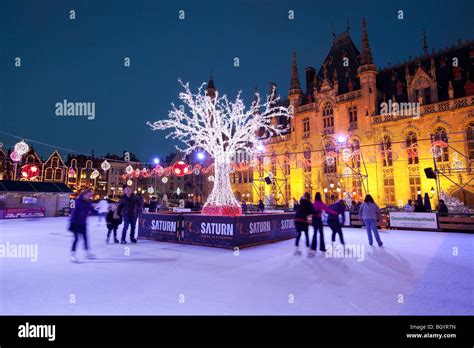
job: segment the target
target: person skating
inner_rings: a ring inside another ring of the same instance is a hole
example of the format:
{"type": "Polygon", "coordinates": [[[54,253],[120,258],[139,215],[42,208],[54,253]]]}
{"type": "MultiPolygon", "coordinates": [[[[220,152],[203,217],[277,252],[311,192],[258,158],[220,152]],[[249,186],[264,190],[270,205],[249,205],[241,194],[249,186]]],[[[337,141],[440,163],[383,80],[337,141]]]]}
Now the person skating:
{"type": "Polygon", "coordinates": [[[111,234],[113,230],[114,239],[114,243],[119,243],[119,241],[117,238],[117,230],[119,226],[122,222],[122,218],[120,216],[118,219],[114,218],[115,210],[116,212],[117,207],[114,203],[109,207],[109,211],[106,217],[107,227],[108,231],[107,236],[107,241],[106,239],[107,245],[109,242],[111,234]]]}
{"type": "Polygon", "coordinates": [[[330,206],[329,208],[337,212],[339,215],[329,214],[327,222],[332,231],[332,235],[331,240],[334,245],[336,238],[336,234],[338,234],[340,239],[341,245],[345,245],[342,230],[342,226],[345,220],[344,212],[345,214],[345,208],[344,200],[341,199],[335,203],[330,206]],[[339,219],[340,214],[342,218],[342,225],[339,219]]]}
{"type": "Polygon", "coordinates": [[[299,249],[299,241],[301,237],[301,233],[304,232],[306,240],[306,247],[310,248],[309,247],[309,240],[308,229],[309,225],[308,220],[308,216],[313,213],[313,207],[311,203],[311,196],[307,191],[301,198],[298,205],[298,209],[295,216],[295,224],[297,235],[295,241],[295,245],[296,249],[295,251],[295,255],[299,255],[302,253],[299,249]]]}
{"type": "Polygon", "coordinates": [[[321,193],[317,192],[315,196],[315,200],[313,204],[313,208],[312,225],[314,230],[313,235],[311,246],[311,250],[308,257],[312,257],[315,256],[317,245],[317,234],[319,231],[320,243],[320,251],[326,252],[324,237],[323,229],[322,216],[322,211],[325,211],[330,214],[337,214],[337,212],[333,210],[328,207],[322,202],[321,193]]]}
{"type": "Polygon", "coordinates": [[[137,219],[139,214],[142,210],[141,200],[131,191],[130,187],[126,186],[124,189],[124,194],[119,203],[119,205],[114,216],[116,218],[122,215],[124,226],[122,232],[121,240],[121,244],[126,244],[126,239],[125,241],[127,231],[130,225],[130,239],[131,243],[137,243],[137,240],[135,238],[135,231],[137,219]]]}
{"type": "Polygon", "coordinates": [[[449,215],[449,211],[447,205],[446,205],[444,200],[440,199],[439,202],[438,210],[438,214],[441,216],[447,216],[449,215]]]}
{"type": "Polygon", "coordinates": [[[365,198],[360,210],[360,215],[362,218],[366,227],[369,243],[372,247],[373,239],[372,232],[379,246],[383,245],[382,239],[381,241],[377,228],[377,221],[380,217],[380,210],[369,193],[365,198]]]}
{"type": "Polygon", "coordinates": [[[95,209],[97,210],[98,214],[98,225],[100,225],[103,218],[104,220],[109,210],[109,205],[107,201],[108,200],[102,199],[96,204],[95,209]]]}
{"type": "Polygon", "coordinates": [[[79,236],[82,236],[84,243],[84,248],[87,254],[86,258],[92,259],[96,256],[89,252],[89,248],[87,234],[87,218],[89,214],[93,209],[91,201],[93,194],[90,189],[86,189],[76,198],[75,203],[75,208],[71,214],[69,230],[74,233],[74,240],[72,244],[71,253],[71,261],[77,263],[78,261],[76,254],[76,249],[79,238],[79,236]]]}

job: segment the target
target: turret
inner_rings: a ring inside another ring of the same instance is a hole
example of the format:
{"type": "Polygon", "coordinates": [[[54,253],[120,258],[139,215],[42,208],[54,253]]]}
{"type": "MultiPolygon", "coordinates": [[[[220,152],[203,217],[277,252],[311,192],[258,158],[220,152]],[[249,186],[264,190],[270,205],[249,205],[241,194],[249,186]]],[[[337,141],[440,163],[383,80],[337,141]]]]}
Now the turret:
{"type": "Polygon", "coordinates": [[[360,84],[365,107],[364,113],[367,117],[375,114],[377,109],[376,106],[376,76],[377,74],[376,67],[373,63],[371,51],[366,26],[367,28],[365,17],[362,18],[362,51],[360,57],[360,65],[358,69],[358,76],[360,80],[360,84]]]}

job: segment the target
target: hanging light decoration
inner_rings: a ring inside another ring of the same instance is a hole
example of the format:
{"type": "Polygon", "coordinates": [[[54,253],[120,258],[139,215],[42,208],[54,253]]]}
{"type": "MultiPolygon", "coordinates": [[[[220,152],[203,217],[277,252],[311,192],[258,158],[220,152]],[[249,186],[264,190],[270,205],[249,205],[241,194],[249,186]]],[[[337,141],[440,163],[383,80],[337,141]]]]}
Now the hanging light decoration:
{"type": "Polygon", "coordinates": [[[129,175],[134,171],[132,166],[130,165],[125,168],[125,172],[129,175]]]}
{"type": "Polygon", "coordinates": [[[327,155],[326,160],[327,165],[331,166],[334,165],[335,161],[334,157],[330,156],[328,156],[327,155]]]}
{"type": "Polygon", "coordinates": [[[13,151],[10,155],[11,160],[15,162],[20,162],[22,158],[22,155],[19,153],[15,151],[13,151]]]}
{"type": "Polygon", "coordinates": [[[181,177],[189,173],[189,169],[188,165],[184,162],[183,161],[179,161],[175,163],[174,163],[172,168],[173,172],[176,176],[181,177]]]}
{"type": "Polygon", "coordinates": [[[100,174],[98,170],[96,168],[91,174],[91,178],[94,179],[96,179],[100,174]]]}
{"type": "Polygon", "coordinates": [[[208,178],[208,181],[213,182],[214,182],[214,176],[210,175],[208,178]]]}
{"type": "Polygon", "coordinates": [[[163,177],[162,180],[162,181],[165,185],[168,181],[168,178],[167,177],[163,177]]]}
{"type": "Polygon", "coordinates": [[[181,190],[178,186],[176,193],[177,192],[178,197],[179,196],[181,192],[181,190]]]}
{"type": "Polygon", "coordinates": [[[148,187],[147,191],[149,194],[153,194],[154,192],[154,188],[150,186],[151,187],[148,187]]]}
{"type": "Polygon", "coordinates": [[[102,170],[106,171],[110,169],[111,166],[110,165],[108,161],[106,160],[104,160],[101,165],[102,170]]]}
{"type": "Polygon", "coordinates": [[[133,184],[132,180],[128,180],[127,183],[128,186],[132,186],[133,184]]]}
{"type": "Polygon", "coordinates": [[[21,155],[22,155],[26,154],[29,150],[29,147],[27,143],[22,140],[22,141],[19,142],[15,144],[14,149],[15,152],[21,155]]]}
{"type": "Polygon", "coordinates": [[[39,168],[34,164],[28,164],[21,167],[21,177],[27,180],[33,180],[33,181],[37,180],[38,177],[40,173],[39,168]]]}
{"type": "Polygon", "coordinates": [[[199,175],[200,173],[200,169],[199,168],[195,168],[193,172],[194,172],[195,175],[199,175]]]}

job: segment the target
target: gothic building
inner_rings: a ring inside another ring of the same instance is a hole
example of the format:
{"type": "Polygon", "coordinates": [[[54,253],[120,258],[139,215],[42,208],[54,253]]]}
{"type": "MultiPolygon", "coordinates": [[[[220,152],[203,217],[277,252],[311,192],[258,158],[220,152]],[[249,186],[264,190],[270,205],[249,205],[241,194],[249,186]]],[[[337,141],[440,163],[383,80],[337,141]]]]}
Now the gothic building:
{"type": "Polygon", "coordinates": [[[435,206],[441,190],[474,205],[474,192],[472,168],[474,157],[474,41],[459,43],[449,48],[429,53],[426,36],[424,40],[423,52],[420,56],[396,65],[378,69],[371,51],[366,22],[363,18],[360,51],[354,43],[348,31],[334,37],[329,53],[319,69],[308,66],[305,70],[305,82],[301,84],[295,51],[292,59],[290,87],[287,100],[292,115],[287,135],[267,138],[265,151],[258,160],[252,183],[235,188],[236,193],[252,190],[253,202],[265,198],[284,205],[293,197],[298,199],[306,191],[313,195],[319,190],[329,201],[339,198],[360,199],[369,192],[381,206],[396,206],[427,192],[435,206]],[[438,179],[429,179],[425,173],[425,168],[432,168],[438,179]]]}

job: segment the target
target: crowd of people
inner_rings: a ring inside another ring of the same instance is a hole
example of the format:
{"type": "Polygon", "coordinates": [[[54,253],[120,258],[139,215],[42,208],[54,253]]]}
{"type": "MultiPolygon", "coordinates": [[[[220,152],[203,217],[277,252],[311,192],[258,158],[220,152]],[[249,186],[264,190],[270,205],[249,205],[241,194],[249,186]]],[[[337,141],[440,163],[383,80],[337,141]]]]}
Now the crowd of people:
{"type": "MultiPolygon", "coordinates": [[[[345,245],[342,227],[344,223],[345,216],[344,212],[348,210],[353,214],[358,214],[363,224],[362,228],[366,229],[369,243],[372,247],[374,237],[379,247],[383,246],[377,227],[377,222],[380,218],[381,212],[370,193],[366,195],[363,203],[352,201],[350,207],[347,207],[345,201],[341,199],[328,206],[322,201],[321,193],[317,192],[312,203],[310,194],[306,192],[299,201],[294,200],[295,224],[297,235],[295,241],[295,255],[300,255],[299,242],[304,232],[306,246],[309,250],[308,257],[314,257],[318,246],[318,235],[320,252],[326,252],[323,224],[323,213],[327,213],[327,224],[332,232],[331,240],[334,244],[338,235],[341,245],[345,245]],[[310,244],[309,229],[310,223],[313,228],[313,236],[310,244]]],[[[92,259],[96,256],[89,252],[86,221],[88,216],[93,210],[97,211],[99,218],[99,225],[105,218],[107,229],[106,243],[110,243],[110,238],[113,232],[113,243],[127,244],[126,237],[130,228],[130,234],[129,238],[131,243],[137,243],[135,232],[139,215],[143,211],[145,204],[143,196],[133,193],[129,186],[124,186],[123,195],[118,203],[109,204],[105,199],[98,202],[94,208],[91,201],[93,193],[90,189],[86,189],[76,198],[70,220],[69,229],[74,235],[71,251],[71,261],[78,262],[76,252],[78,241],[82,238],[87,258],[92,259]],[[117,231],[123,222],[121,239],[117,239],[117,231]]],[[[409,199],[407,203],[402,209],[406,212],[430,212],[431,208],[428,194],[423,198],[420,193],[415,201],[409,199]]],[[[148,212],[155,212],[161,209],[167,208],[165,200],[160,206],[156,197],[151,197],[148,212]]],[[[438,210],[439,215],[447,215],[449,211],[444,201],[440,199],[438,210]]],[[[193,209],[200,208],[199,203],[192,202],[184,205],[184,207],[193,209]]],[[[243,200],[241,205],[244,215],[249,211],[247,203],[243,200]]],[[[259,200],[257,211],[264,212],[265,208],[263,201],[259,200]]]]}
{"type": "MultiPolygon", "coordinates": [[[[345,201],[341,199],[328,206],[322,201],[321,193],[317,192],[312,203],[310,194],[306,192],[295,206],[296,213],[295,218],[295,226],[297,233],[295,241],[295,255],[302,255],[298,245],[303,232],[305,236],[306,247],[309,248],[308,257],[314,257],[318,246],[318,235],[319,237],[319,251],[326,252],[323,224],[323,211],[327,214],[327,223],[332,232],[331,240],[334,244],[338,235],[341,244],[345,247],[345,243],[342,229],[345,217],[344,213],[347,209],[345,201]],[[311,244],[309,242],[309,225],[311,224],[313,228],[313,234],[311,244]]],[[[377,228],[377,221],[380,217],[380,209],[374,201],[371,195],[366,195],[364,203],[358,204],[354,201],[350,208],[357,210],[363,220],[367,230],[369,244],[372,245],[374,236],[378,246],[383,246],[377,228]]]]}

